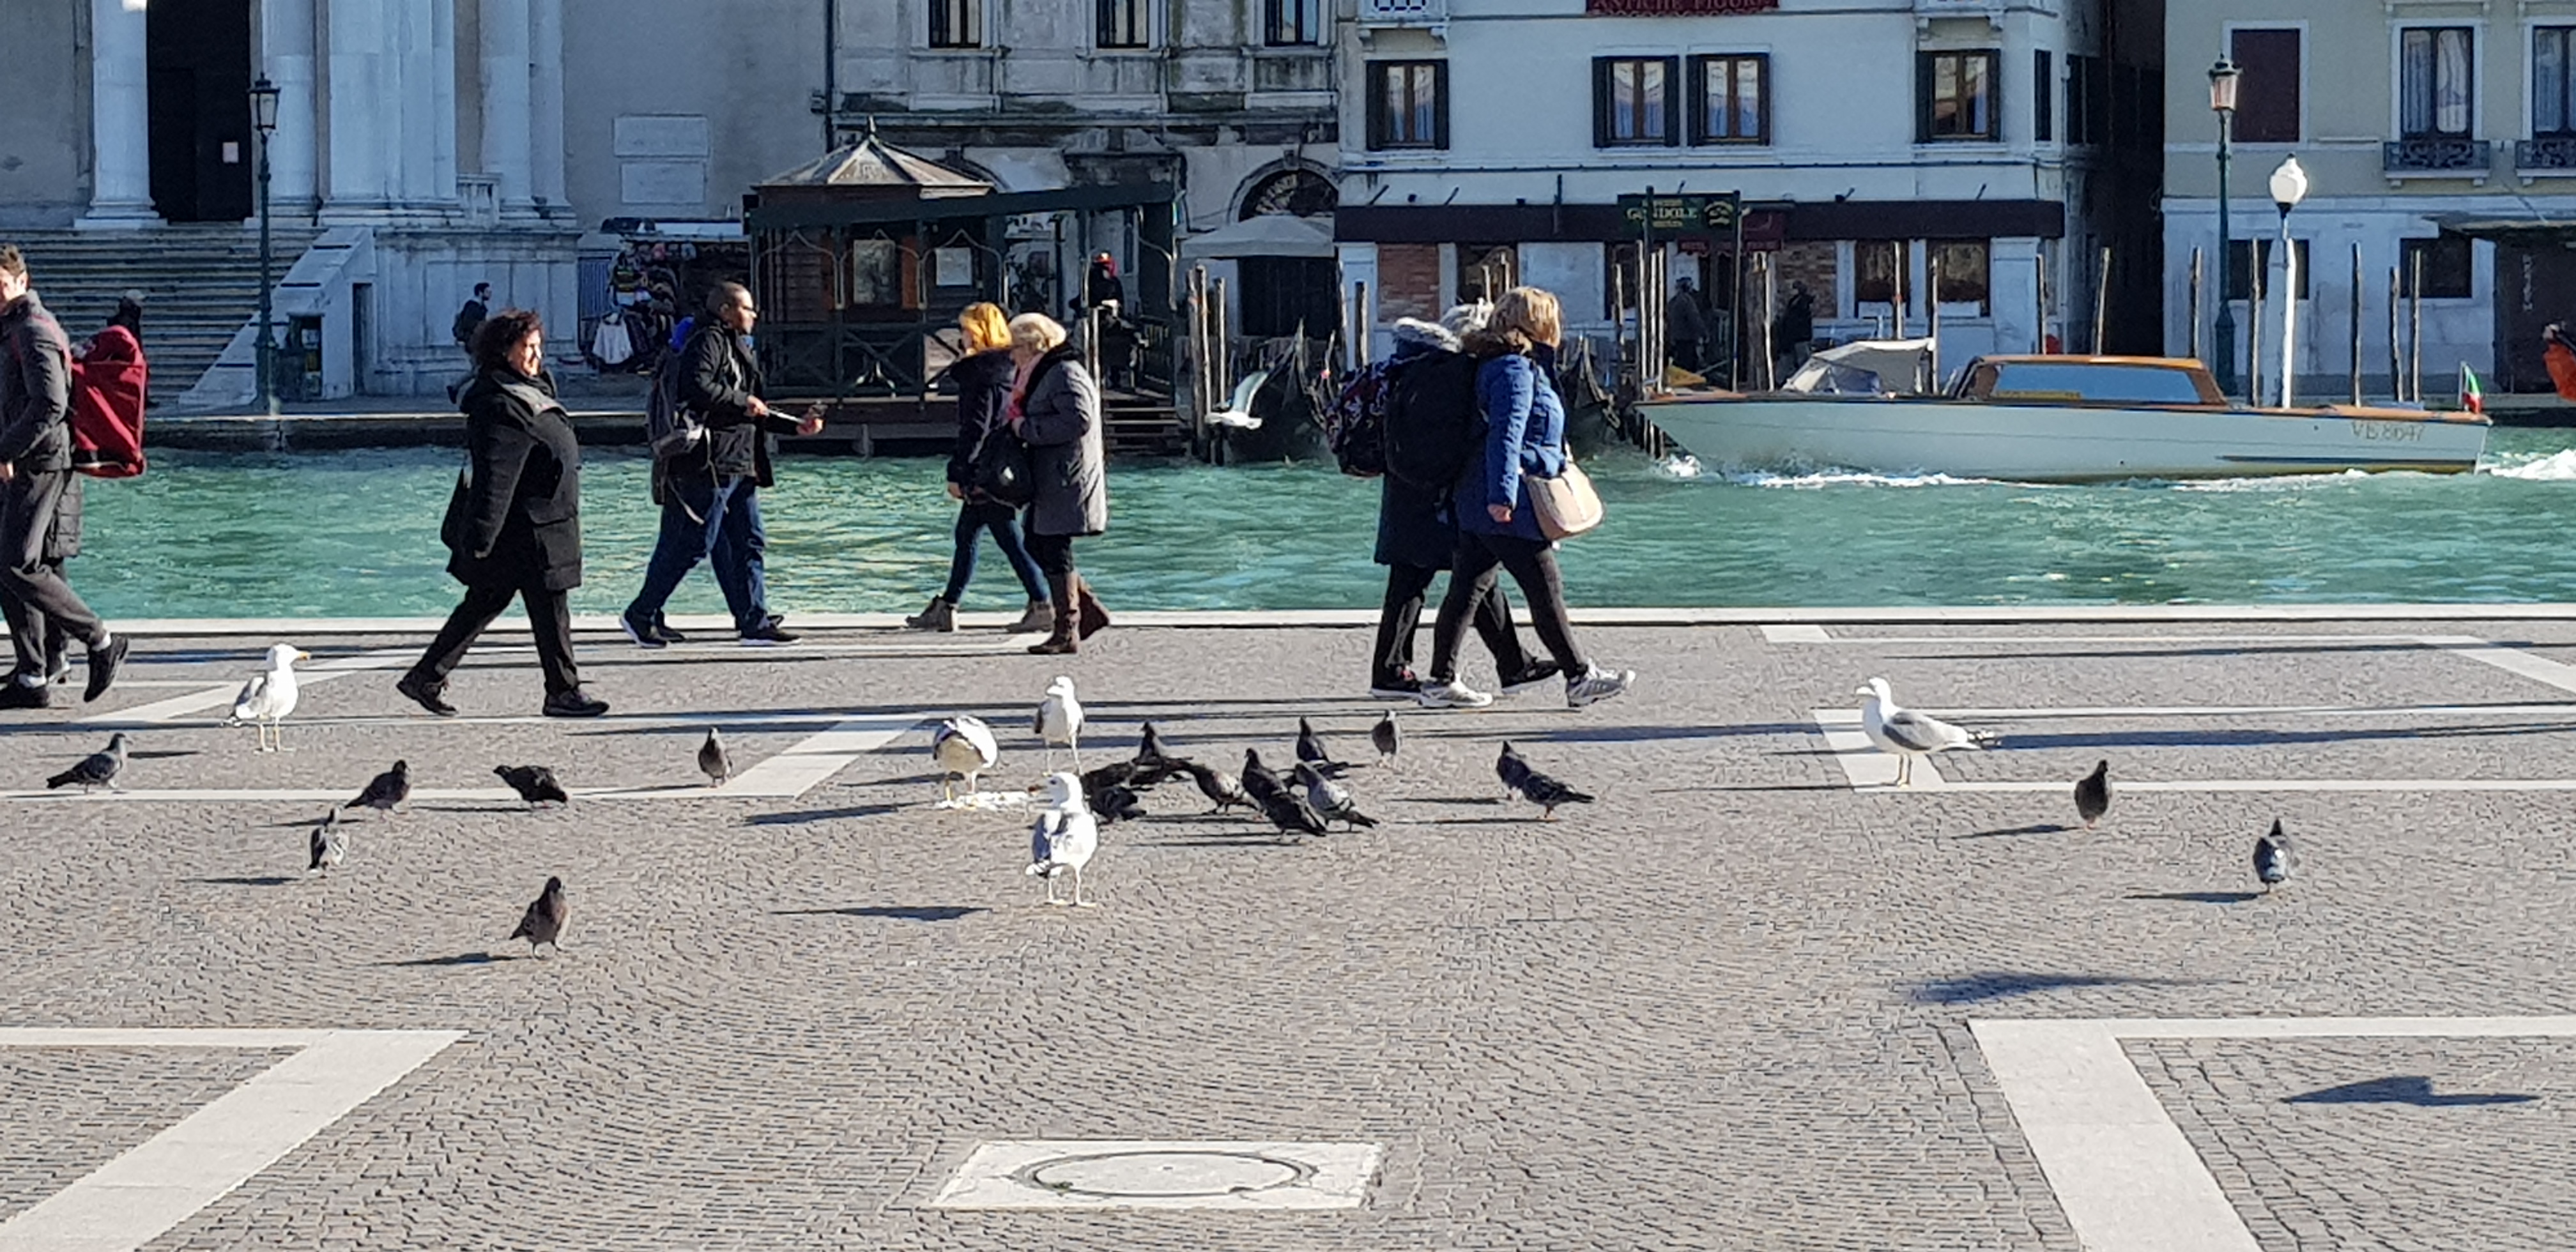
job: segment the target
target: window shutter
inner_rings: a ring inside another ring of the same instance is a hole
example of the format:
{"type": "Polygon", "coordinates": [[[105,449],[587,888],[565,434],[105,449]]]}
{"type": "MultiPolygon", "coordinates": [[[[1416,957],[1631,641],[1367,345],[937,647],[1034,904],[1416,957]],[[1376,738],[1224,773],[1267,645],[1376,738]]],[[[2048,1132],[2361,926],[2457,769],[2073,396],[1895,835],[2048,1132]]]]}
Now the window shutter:
{"type": "Polygon", "coordinates": [[[1985,61],[1984,95],[1987,103],[1990,132],[1987,137],[1999,142],[2003,140],[2005,133],[2004,115],[2006,98],[2003,73],[2003,59],[2000,50],[1978,54],[1985,61]]]}
{"type": "Polygon", "coordinates": [[[1434,102],[1434,123],[1433,148],[1447,150],[1450,144],[1449,107],[1450,102],[1449,63],[1445,59],[1432,63],[1434,102]]]}
{"type": "Polygon", "coordinates": [[[1593,62],[1593,141],[1597,149],[1610,146],[1612,128],[1611,121],[1612,95],[1610,83],[1610,61],[1597,57],[1593,62]]]}
{"type": "Polygon", "coordinates": [[[2039,50],[2034,53],[2034,74],[2033,95],[2034,141],[2044,143],[2053,140],[2053,107],[2055,87],[2051,51],[2039,50]]]}
{"type": "Polygon", "coordinates": [[[1933,90],[1934,74],[1934,53],[1918,53],[1916,60],[1916,143],[1929,143],[1932,139],[1933,90]]]}
{"type": "Polygon", "coordinates": [[[1684,121],[1680,114],[1683,104],[1680,60],[1676,57],[1662,58],[1663,75],[1664,113],[1663,144],[1668,147],[1679,146],[1684,121]]]}
{"type": "Polygon", "coordinates": [[[1386,145],[1388,126],[1386,97],[1391,76],[1389,66],[1381,62],[1368,62],[1363,72],[1364,120],[1366,148],[1372,151],[1382,150],[1386,145]]]}
{"type": "Polygon", "coordinates": [[[1695,56],[1689,59],[1681,103],[1683,122],[1687,129],[1687,142],[1693,145],[1707,144],[1714,140],[1709,124],[1709,75],[1713,57],[1695,56]]]}

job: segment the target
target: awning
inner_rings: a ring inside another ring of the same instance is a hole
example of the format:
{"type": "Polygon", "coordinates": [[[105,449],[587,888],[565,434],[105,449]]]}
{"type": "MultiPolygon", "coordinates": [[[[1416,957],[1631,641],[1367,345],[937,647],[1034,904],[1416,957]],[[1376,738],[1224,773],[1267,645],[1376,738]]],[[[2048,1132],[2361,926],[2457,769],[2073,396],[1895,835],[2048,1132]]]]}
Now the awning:
{"type": "Polygon", "coordinates": [[[1336,254],[1331,228],[1317,221],[1284,214],[1265,214],[1186,238],[1180,245],[1180,255],[1189,260],[1244,257],[1285,257],[1330,258],[1336,254]]]}
{"type": "Polygon", "coordinates": [[[2524,214],[2483,214],[2458,212],[2427,215],[2442,232],[2487,241],[2530,245],[2576,243],[2576,216],[2554,216],[2536,211],[2524,214]]]}

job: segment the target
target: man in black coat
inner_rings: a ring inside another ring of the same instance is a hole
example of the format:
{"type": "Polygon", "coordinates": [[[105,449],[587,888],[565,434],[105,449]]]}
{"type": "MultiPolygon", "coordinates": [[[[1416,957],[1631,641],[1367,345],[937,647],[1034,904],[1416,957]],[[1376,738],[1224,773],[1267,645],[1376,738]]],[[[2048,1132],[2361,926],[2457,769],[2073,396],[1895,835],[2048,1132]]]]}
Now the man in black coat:
{"type": "Polygon", "coordinates": [[[476,283],[470,298],[462,305],[452,324],[451,334],[460,349],[470,354],[474,337],[481,324],[489,318],[490,283],[476,283]]]}
{"type": "Polygon", "coordinates": [[[72,478],[70,352],[67,337],[36,296],[22,254],[13,246],[0,244],[0,607],[10,626],[16,661],[14,677],[0,689],[0,708],[41,708],[49,703],[50,674],[43,643],[49,626],[85,641],[89,674],[84,701],[94,701],[108,690],[127,651],[127,640],[112,634],[69,585],[48,552],[72,478]]]}
{"type": "Polygon", "coordinates": [[[698,561],[710,559],[744,645],[793,643],[796,636],[782,628],[765,601],[765,529],[758,507],[756,490],[773,484],[772,437],[777,434],[814,435],[824,427],[819,413],[810,412],[800,420],[775,413],[761,396],[765,381],[746,338],[759,316],[750,292],[738,283],[720,283],[711,295],[708,317],[693,330],[677,359],[679,403],[699,418],[705,437],[661,466],[666,499],[658,537],[641,589],[621,616],[622,628],[640,647],[657,648],[677,639],[661,619],[668,598],[698,561]]]}

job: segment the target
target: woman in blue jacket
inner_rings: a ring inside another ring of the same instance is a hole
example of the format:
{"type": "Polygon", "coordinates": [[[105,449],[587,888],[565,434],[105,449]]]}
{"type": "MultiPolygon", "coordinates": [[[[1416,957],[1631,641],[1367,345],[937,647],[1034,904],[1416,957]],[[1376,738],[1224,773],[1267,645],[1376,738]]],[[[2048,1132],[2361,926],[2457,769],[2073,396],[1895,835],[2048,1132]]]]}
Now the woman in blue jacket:
{"type": "Polygon", "coordinates": [[[1503,294],[1486,329],[1465,338],[1464,349],[1481,360],[1476,379],[1477,402],[1487,422],[1484,456],[1470,459],[1452,496],[1459,534],[1448,590],[1436,622],[1432,668],[1418,701],[1429,707],[1482,707],[1494,698],[1457,681],[1457,652],[1478,596],[1493,583],[1497,566],[1510,572],[1529,603],[1536,632],[1565,675],[1568,707],[1580,707],[1621,694],[1635,678],[1633,671],[1608,671],[1590,664],[1575,643],[1551,541],[1541,532],[1526,483],[1529,477],[1555,478],[1571,461],[1565,441],[1565,409],[1549,377],[1562,333],[1558,299],[1537,287],[1517,287],[1503,294]]]}

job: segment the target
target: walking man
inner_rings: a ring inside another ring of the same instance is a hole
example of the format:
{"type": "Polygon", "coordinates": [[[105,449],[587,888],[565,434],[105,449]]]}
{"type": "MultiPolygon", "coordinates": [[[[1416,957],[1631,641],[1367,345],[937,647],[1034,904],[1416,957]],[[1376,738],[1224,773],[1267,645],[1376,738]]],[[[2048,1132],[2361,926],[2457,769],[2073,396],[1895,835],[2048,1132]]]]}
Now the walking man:
{"type": "Polygon", "coordinates": [[[129,642],[112,633],[69,586],[47,550],[72,479],[70,360],[68,339],[34,293],[23,256],[16,247],[0,243],[0,608],[9,624],[16,661],[13,677],[0,692],[0,708],[41,708],[49,704],[50,672],[43,643],[49,626],[82,640],[87,647],[88,679],[84,701],[94,701],[110,689],[129,642]]]}
{"type": "Polygon", "coordinates": [[[700,560],[710,560],[744,645],[786,644],[796,639],[767,608],[765,597],[765,532],[755,491],[773,483],[772,441],[775,434],[815,435],[824,428],[820,413],[811,410],[800,420],[777,414],[764,402],[761,370],[746,341],[759,316],[750,292],[739,283],[720,283],[710,296],[709,317],[692,331],[676,361],[679,401],[704,428],[704,437],[656,467],[663,477],[664,501],[660,529],[641,590],[620,617],[625,632],[641,647],[658,648],[680,639],[662,620],[667,599],[700,560]]]}
{"type": "Polygon", "coordinates": [[[472,296],[461,306],[452,326],[452,336],[459,348],[470,356],[475,333],[490,314],[491,286],[487,281],[474,285],[472,296]]]}

